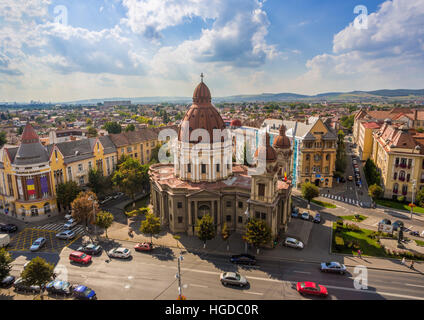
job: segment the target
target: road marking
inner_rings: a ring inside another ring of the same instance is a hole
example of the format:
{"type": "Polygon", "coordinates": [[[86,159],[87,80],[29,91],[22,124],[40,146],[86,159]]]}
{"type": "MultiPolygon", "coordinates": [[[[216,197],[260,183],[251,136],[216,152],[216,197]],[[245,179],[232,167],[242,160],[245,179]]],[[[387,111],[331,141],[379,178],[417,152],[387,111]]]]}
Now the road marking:
{"type": "Polygon", "coordinates": [[[418,285],[405,283],[406,287],[407,286],[417,287],[424,288],[424,286],[422,285],[418,285]]]}
{"type": "Polygon", "coordinates": [[[208,288],[208,286],[201,285],[195,284],[189,284],[189,286],[203,288],[208,288]]]}
{"type": "Polygon", "coordinates": [[[300,271],[296,271],[296,270],[292,272],[296,273],[309,274],[311,274],[311,272],[300,271]]]}
{"type": "Polygon", "coordinates": [[[253,292],[248,291],[244,291],[244,293],[256,295],[263,295],[263,293],[253,292]]]}

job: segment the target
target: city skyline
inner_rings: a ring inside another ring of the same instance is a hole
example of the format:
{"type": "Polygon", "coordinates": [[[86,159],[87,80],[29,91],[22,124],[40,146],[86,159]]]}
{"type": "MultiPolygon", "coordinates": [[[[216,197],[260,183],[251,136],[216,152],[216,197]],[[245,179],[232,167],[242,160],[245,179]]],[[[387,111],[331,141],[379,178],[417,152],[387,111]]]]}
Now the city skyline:
{"type": "Polygon", "coordinates": [[[205,82],[213,88],[216,97],[233,95],[288,92],[311,95],[323,92],[409,88],[418,90],[423,82],[424,12],[424,0],[414,1],[399,0],[389,1],[344,2],[324,1],[317,4],[312,1],[228,1],[174,1],[105,0],[64,2],[51,0],[35,0],[19,4],[8,0],[0,3],[0,96],[2,101],[70,101],[82,99],[118,97],[171,96],[190,96],[192,84],[197,83],[201,72],[205,73],[205,82]],[[367,29],[355,28],[354,21],[364,11],[354,12],[354,7],[363,4],[367,10],[367,29]]]}

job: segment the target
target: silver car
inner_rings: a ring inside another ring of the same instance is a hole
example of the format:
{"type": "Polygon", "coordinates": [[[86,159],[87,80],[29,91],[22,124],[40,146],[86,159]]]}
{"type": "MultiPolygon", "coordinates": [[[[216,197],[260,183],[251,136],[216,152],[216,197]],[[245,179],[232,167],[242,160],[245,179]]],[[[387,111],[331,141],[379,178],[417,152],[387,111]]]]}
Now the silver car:
{"type": "Polygon", "coordinates": [[[220,278],[221,283],[224,285],[236,285],[242,287],[247,285],[248,283],[247,279],[243,276],[238,273],[234,272],[224,272],[226,273],[221,273],[220,278]]]}
{"type": "Polygon", "coordinates": [[[65,240],[69,240],[74,238],[76,234],[75,233],[73,230],[65,230],[67,231],[63,231],[57,234],[56,235],[57,238],[65,240]]]}
{"type": "Polygon", "coordinates": [[[284,245],[288,247],[292,247],[298,249],[302,249],[304,248],[304,244],[300,241],[296,239],[289,237],[287,237],[284,242],[284,245]]]}
{"type": "Polygon", "coordinates": [[[345,265],[341,264],[338,262],[322,262],[321,265],[320,270],[323,272],[330,272],[344,274],[346,273],[346,269],[345,265]]]}
{"type": "Polygon", "coordinates": [[[108,252],[109,256],[116,258],[121,258],[126,259],[131,257],[131,252],[130,250],[126,248],[120,247],[121,248],[116,248],[111,250],[108,252]]]}
{"type": "Polygon", "coordinates": [[[36,251],[43,247],[46,243],[46,239],[41,237],[37,239],[36,239],[32,245],[31,244],[30,251],[36,251]]]}

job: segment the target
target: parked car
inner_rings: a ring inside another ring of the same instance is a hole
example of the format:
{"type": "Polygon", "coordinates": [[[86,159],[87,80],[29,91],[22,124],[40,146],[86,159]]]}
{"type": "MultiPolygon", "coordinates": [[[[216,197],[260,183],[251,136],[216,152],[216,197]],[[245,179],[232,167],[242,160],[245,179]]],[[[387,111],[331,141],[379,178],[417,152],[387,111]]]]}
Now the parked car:
{"type": "Polygon", "coordinates": [[[67,295],[71,295],[73,287],[69,282],[60,280],[55,280],[53,281],[52,281],[46,285],[46,291],[49,293],[54,294],[67,295]]]}
{"type": "Polygon", "coordinates": [[[96,300],[97,298],[95,291],[88,287],[81,285],[79,285],[74,287],[73,292],[74,296],[78,299],[91,300],[96,300]]]}
{"type": "Polygon", "coordinates": [[[292,210],[291,217],[296,218],[300,217],[299,216],[299,211],[293,211],[292,210]]]}
{"type": "Polygon", "coordinates": [[[319,213],[316,213],[315,217],[313,218],[313,222],[316,223],[320,223],[321,221],[321,217],[319,213]]]}
{"type": "Polygon", "coordinates": [[[93,255],[97,255],[101,253],[102,251],[102,249],[100,245],[96,245],[92,243],[91,243],[84,246],[79,247],[77,250],[77,251],[87,253],[85,254],[93,255]]]}
{"type": "Polygon", "coordinates": [[[113,196],[113,200],[114,198],[115,200],[123,196],[125,194],[121,192],[118,192],[117,194],[113,196]]]}
{"type": "Polygon", "coordinates": [[[396,221],[392,224],[394,232],[395,231],[399,230],[397,229],[403,230],[404,228],[404,223],[402,221],[398,220],[396,221]]]}
{"type": "Polygon", "coordinates": [[[12,285],[15,281],[15,277],[11,275],[9,275],[2,279],[0,283],[0,287],[5,288],[6,288],[12,285]]]}
{"type": "Polygon", "coordinates": [[[30,251],[36,251],[42,248],[46,243],[47,242],[45,238],[41,237],[37,239],[33,242],[33,243],[30,248],[30,251]]]}
{"type": "Polygon", "coordinates": [[[420,235],[418,231],[410,231],[409,235],[410,233],[410,235],[419,237],[420,235]]]}
{"type": "Polygon", "coordinates": [[[88,264],[92,261],[92,257],[83,252],[75,251],[69,255],[69,258],[70,262],[75,262],[83,264],[88,264]]]}
{"type": "Polygon", "coordinates": [[[152,251],[153,250],[153,246],[152,243],[146,242],[142,242],[144,243],[137,243],[134,247],[134,249],[135,251],[144,252],[152,251]]]}
{"type": "Polygon", "coordinates": [[[328,292],[326,288],[314,282],[298,282],[296,287],[298,292],[303,295],[303,294],[307,294],[326,297],[327,295],[328,297],[328,292]]]}
{"type": "Polygon", "coordinates": [[[391,225],[391,221],[388,219],[382,219],[379,223],[390,225],[391,225]]]}
{"type": "Polygon", "coordinates": [[[108,252],[109,256],[116,258],[119,258],[126,259],[131,257],[131,252],[129,249],[121,247],[117,248],[112,249],[108,252]]]}
{"type": "Polygon", "coordinates": [[[301,219],[305,220],[309,220],[310,218],[310,216],[308,212],[303,212],[301,216],[301,219]]]}
{"type": "Polygon", "coordinates": [[[8,233],[12,233],[17,231],[18,229],[18,227],[16,225],[12,224],[0,224],[0,231],[8,233]]]}
{"type": "Polygon", "coordinates": [[[338,262],[322,262],[321,265],[320,270],[323,272],[330,272],[344,274],[346,273],[346,269],[345,265],[341,264],[338,262]]]}
{"type": "Polygon", "coordinates": [[[18,292],[27,292],[38,293],[42,290],[40,286],[33,285],[31,286],[25,284],[22,278],[19,278],[14,282],[13,287],[14,285],[14,290],[18,292]]]}
{"type": "Polygon", "coordinates": [[[231,256],[230,261],[231,262],[237,264],[255,265],[256,263],[256,259],[253,255],[247,254],[238,254],[240,255],[235,255],[231,256]]]}
{"type": "Polygon", "coordinates": [[[298,249],[302,249],[304,248],[304,244],[300,241],[296,239],[289,237],[287,237],[284,242],[284,245],[288,247],[292,247],[298,249]]]}
{"type": "Polygon", "coordinates": [[[67,214],[63,217],[67,220],[70,220],[72,218],[72,214],[70,213],[67,214]]]}
{"type": "Polygon", "coordinates": [[[108,202],[114,198],[111,196],[106,196],[104,200],[100,201],[100,204],[104,204],[108,202]]]}
{"type": "Polygon", "coordinates": [[[224,285],[236,285],[242,287],[248,285],[248,282],[246,278],[238,273],[234,272],[224,272],[226,273],[221,273],[220,278],[221,283],[224,285]]]}
{"type": "Polygon", "coordinates": [[[67,221],[64,225],[65,230],[66,229],[70,229],[74,227],[78,224],[78,221],[76,219],[72,218],[71,219],[67,221]]]}
{"type": "Polygon", "coordinates": [[[72,230],[65,230],[67,231],[63,231],[57,234],[56,233],[56,237],[60,239],[67,240],[73,239],[76,235],[74,231],[72,230]]]}

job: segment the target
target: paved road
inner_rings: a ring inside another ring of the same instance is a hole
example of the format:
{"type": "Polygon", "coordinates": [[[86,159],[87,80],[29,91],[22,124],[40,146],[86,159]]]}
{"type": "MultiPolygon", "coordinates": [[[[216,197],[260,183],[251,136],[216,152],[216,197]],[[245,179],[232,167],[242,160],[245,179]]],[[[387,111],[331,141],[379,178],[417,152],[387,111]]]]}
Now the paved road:
{"type": "MultiPolygon", "coordinates": [[[[183,294],[190,299],[237,299],[246,300],[269,299],[310,299],[310,297],[302,297],[295,291],[293,284],[298,281],[311,280],[327,286],[330,294],[329,299],[424,299],[424,279],[421,274],[414,274],[373,270],[368,270],[368,290],[355,290],[353,282],[355,276],[353,268],[349,268],[346,276],[320,273],[318,264],[297,262],[261,262],[259,257],[258,266],[250,267],[233,266],[226,257],[219,256],[185,254],[181,264],[182,272],[183,294]],[[219,281],[219,274],[225,271],[238,271],[249,279],[250,286],[244,289],[227,287],[222,286],[219,281]]],[[[113,259],[109,263],[104,252],[100,257],[94,257],[92,265],[86,266],[81,266],[69,263],[68,256],[71,250],[66,247],[59,256],[51,254],[43,254],[44,258],[56,264],[61,265],[57,270],[66,270],[60,274],[59,278],[67,276],[70,282],[85,284],[93,288],[97,293],[99,299],[167,299],[174,300],[178,294],[176,274],[177,270],[177,251],[173,251],[167,248],[159,248],[155,254],[133,252],[133,259],[128,261],[113,259]]],[[[12,275],[19,275],[25,262],[37,254],[30,253],[20,256],[13,262],[12,275]]],[[[123,246],[132,247],[130,243],[122,242],[123,246]]]]}

